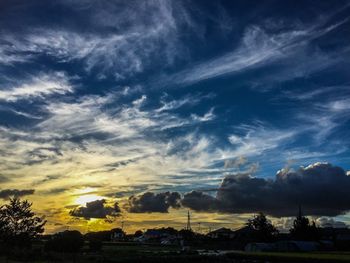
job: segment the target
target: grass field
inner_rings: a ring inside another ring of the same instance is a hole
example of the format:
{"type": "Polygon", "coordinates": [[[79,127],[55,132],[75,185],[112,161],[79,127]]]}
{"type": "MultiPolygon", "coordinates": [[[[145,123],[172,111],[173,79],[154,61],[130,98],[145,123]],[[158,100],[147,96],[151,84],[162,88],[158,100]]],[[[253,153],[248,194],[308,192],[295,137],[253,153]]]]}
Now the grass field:
{"type": "MultiPolygon", "coordinates": [[[[31,260],[24,260],[27,262],[111,262],[131,262],[156,263],[160,262],[173,263],[202,262],[219,263],[226,262],[239,263],[243,262],[248,263],[252,262],[256,263],[271,262],[279,263],[292,262],[350,262],[350,252],[340,252],[294,253],[272,252],[255,252],[233,251],[220,251],[215,255],[208,255],[199,255],[195,250],[191,253],[181,253],[179,246],[162,246],[151,244],[145,245],[132,243],[128,244],[118,243],[105,243],[101,251],[97,252],[89,252],[88,247],[84,247],[83,251],[77,254],[45,253],[39,256],[35,255],[31,260]]],[[[6,260],[0,257],[0,262],[21,262],[14,260],[6,260]]]]}
{"type": "Polygon", "coordinates": [[[288,262],[350,262],[350,252],[305,252],[301,253],[296,252],[290,253],[292,252],[246,252],[238,251],[227,254],[228,257],[233,258],[239,258],[258,259],[275,261],[288,262]]]}

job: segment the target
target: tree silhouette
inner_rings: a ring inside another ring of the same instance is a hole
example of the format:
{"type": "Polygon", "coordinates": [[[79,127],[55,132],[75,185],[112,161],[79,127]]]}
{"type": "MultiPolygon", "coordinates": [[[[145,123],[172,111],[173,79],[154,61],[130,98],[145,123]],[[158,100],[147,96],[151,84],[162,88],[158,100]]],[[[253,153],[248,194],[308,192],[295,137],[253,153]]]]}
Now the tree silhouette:
{"type": "Polygon", "coordinates": [[[301,210],[299,207],[299,213],[293,223],[293,227],[290,230],[291,235],[293,239],[300,240],[318,240],[319,238],[319,230],[316,225],[314,221],[310,225],[309,219],[306,217],[302,215],[301,210]]]}
{"type": "Polygon", "coordinates": [[[143,235],[143,234],[142,230],[137,230],[136,232],[135,230],[134,237],[139,237],[143,235]]]}
{"type": "Polygon", "coordinates": [[[44,233],[44,226],[47,222],[43,218],[36,216],[34,212],[32,212],[31,208],[32,204],[26,200],[21,201],[19,198],[15,197],[11,198],[9,204],[6,204],[0,207],[0,238],[5,241],[7,246],[28,247],[31,245],[31,241],[39,234],[44,233]]]}
{"type": "Polygon", "coordinates": [[[261,212],[260,212],[251,219],[248,220],[247,225],[249,227],[255,230],[256,232],[256,238],[260,241],[264,241],[264,242],[268,241],[272,241],[278,233],[277,229],[268,221],[265,215],[261,212]]]}
{"type": "Polygon", "coordinates": [[[50,240],[46,241],[45,248],[47,251],[51,251],[67,253],[76,253],[80,251],[84,244],[84,240],[83,236],[79,231],[73,230],[72,231],[66,230],[67,231],[60,232],[53,235],[50,240]]]}

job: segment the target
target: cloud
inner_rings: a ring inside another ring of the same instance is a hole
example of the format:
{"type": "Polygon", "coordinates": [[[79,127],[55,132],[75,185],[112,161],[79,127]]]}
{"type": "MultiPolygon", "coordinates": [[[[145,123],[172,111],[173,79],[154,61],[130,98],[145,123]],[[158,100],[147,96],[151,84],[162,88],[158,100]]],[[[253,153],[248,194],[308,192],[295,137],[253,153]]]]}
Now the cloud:
{"type": "Polygon", "coordinates": [[[318,226],[322,227],[323,228],[327,227],[340,228],[348,228],[347,224],[341,221],[338,221],[332,218],[328,217],[319,217],[321,218],[317,218],[316,222],[318,226]]]}
{"type": "MultiPolygon", "coordinates": [[[[186,47],[180,42],[178,32],[180,28],[191,29],[193,23],[182,4],[171,1],[152,1],[141,3],[133,1],[126,3],[119,1],[103,1],[99,3],[91,2],[85,6],[83,22],[90,30],[80,30],[75,27],[67,27],[51,28],[32,26],[31,30],[26,30],[20,35],[16,35],[11,32],[2,33],[3,43],[0,47],[0,62],[6,65],[18,63],[30,62],[33,57],[49,56],[59,62],[81,62],[86,72],[100,72],[99,76],[113,75],[119,80],[144,71],[152,64],[158,64],[166,67],[183,58],[182,54],[186,51],[186,47]]],[[[76,6],[72,2],[63,7],[80,14],[79,10],[74,10],[76,6]]],[[[80,15],[76,15],[74,21],[79,21],[80,15]]]]}
{"type": "MultiPolygon", "coordinates": [[[[224,161],[224,167],[225,169],[230,168],[237,168],[247,163],[247,159],[243,156],[240,156],[234,159],[229,159],[224,161]]],[[[237,142],[237,139],[236,140],[237,142]]]]}
{"type": "Polygon", "coordinates": [[[2,175],[0,175],[0,184],[3,183],[9,182],[11,180],[7,177],[2,175]]]}
{"type": "Polygon", "coordinates": [[[137,196],[130,196],[128,200],[128,211],[131,213],[145,213],[154,212],[167,213],[170,207],[175,208],[180,208],[180,201],[181,197],[179,193],[175,192],[154,193],[150,192],[145,193],[137,196]]]}
{"type": "Polygon", "coordinates": [[[111,93],[105,96],[84,96],[78,99],[74,102],[53,102],[44,106],[44,110],[49,114],[49,117],[38,124],[38,128],[47,132],[61,130],[58,134],[53,135],[61,137],[62,131],[65,130],[64,136],[76,136],[100,134],[111,134],[114,139],[139,138],[146,132],[157,132],[178,127],[194,125],[201,122],[205,122],[209,121],[215,117],[212,109],[203,116],[199,116],[191,115],[191,117],[183,118],[173,113],[162,111],[160,112],[156,109],[143,109],[142,107],[148,100],[147,96],[143,95],[130,103],[132,104],[121,104],[120,94],[111,93]]]}
{"type": "Polygon", "coordinates": [[[171,83],[189,85],[202,81],[222,76],[241,73],[267,65],[282,61],[289,63],[294,60],[301,55],[303,63],[307,63],[308,67],[299,64],[297,65],[293,64],[296,69],[293,73],[289,72],[282,72],[281,76],[276,77],[279,79],[285,79],[293,78],[297,75],[320,70],[336,61],[320,54],[314,56],[315,61],[305,59],[309,56],[310,51],[304,54],[309,44],[314,40],[332,31],[348,22],[348,18],[331,25],[326,24],[336,13],[331,14],[319,21],[315,21],[312,25],[308,24],[301,25],[297,23],[288,27],[290,29],[281,28],[278,30],[271,30],[271,28],[260,25],[250,25],[246,28],[240,41],[234,51],[228,52],[222,55],[194,64],[183,70],[174,74],[164,78],[165,83],[171,83]]]}
{"type": "Polygon", "coordinates": [[[168,94],[166,94],[162,97],[160,102],[162,105],[161,107],[155,110],[157,113],[165,111],[170,111],[178,109],[185,106],[192,106],[197,104],[201,102],[202,100],[207,99],[211,99],[215,97],[216,96],[212,93],[208,93],[210,94],[204,95],[199,94],[193,95],[189,94],[179,99],[173,100],[167,100],[168,94]]]}
{"type": "Polygon", "coordinates": [[[84,218],[88,220],[92,218],[105,219],[111,216],[118,216],[120,212],[120,207],[119,209],[118,203],[115,203],[113,207],[111,206],[106,205],[106,200],[104,199],[100,199],[102,200],[97,200],[89,202],[87,202],[85,207],[83,206],[82,206],[75,208],[69,212],[70,215],[74,217],[80,217],[84,218]]]}
{"type": "Polygon", "coordinates": [[[220,206],[220,202],[214,197],[212,197],[212,196],[199,191],[192,191],[188,193],[185,193],[181,201],[181,204],[186,207],[188,207],[196,211],[211,212],[217,211],[220,206]]]}
{"type": "Polygon", "coordinates": [[[28,195],[33,195],[35,191],[34,189],[26,189],[22,190],[14,189],[3,189],[5,190],[0,190],[0,198],[5,199],[6,199],[10,197],[22,197],[28,195]]]}
{"type": "Polygon", "coordinates": [[[328,107],[329,107],[331,111],[337,112],[348,111],[350,110],[350,99],[342,99],[334,101],[333,101],[329,103],[328,107]]]}
{"type": "MultiPolygon", "coordinates": [[[[218,189],[216,199],[214,199],[210,196],[197,195],[201,199],[210,203],[201,205],[209,208],[212,212],[217,205],[216,211],[234,213],[253,213],[261,211],[273,216],[292,216],[296,214],[298,205],[302,205],[303,213],[307,215],[312,215],[333,216],[343,214],[350,209],[350,195],[347,193],[350,186],[350,178],[342,168],[326,163],[316,163],[305,167],[301,167],[296,171],[283,169],[277,172],[275,180],[253,177],[249,174],[237,174],[226,176],[218,189]]],[[[201,211],[197,205],[187,202],[186,205],[192,209],[201,211]]]]}
{"type": "MultiPolygon", "coordinates": [[[[177,129],[181,127],[194,127],[202,121],[192,121],[191,113],[184,117],[170,110],[157,112],[158,106],[149,107],[149,98],[140,93],[124,95],[122,90],[100,95],[89,95],[76,98],[47,100],[41,107],[42,118],[28,129],[9,127],[0,127],[0,142],[2,158],[0,165],[3,176],[20,177],[23,184],[40,184],[41,191],[48,193],[52,189],[63,189],[71,187],[70,182],[76,184],[104,179],[108,180],[111,176],[119,176],[121,184],[145,185],[144,180],[148,182],[146,190],[152,190],[152,185],[159,185],[171,183],[180,183],[180,179],[175,176],[187,171],[189,179],[193,171],[200,171],[221,157],[222,153],[214,148],[215,139],[195,131],[186,131],[180,134],[175,133],[171,138],[165,136],[173,129],[177,129]],[[23,179],[23,174],[37,174],[37,170],[41,173],[34,178],[29,176],[23,179]],[[162,176],[165,182],[159,182],[158,176],[162,176]],[[129,96],[127,103],[124,96],[129,96]],[[136,175],[131,178],[130,174],[136,175]]],[[[212,178],[204,177],[197,180],[208,182],[212,178]]],[[[115,181],[112,186],[118,187],[120,181],[115,181]]]]}
{"type": "Polygon", "coordinates": [[[215,118],[215,114],[213,113],[214,109],[215,108],[211,108],[209,111],[202,116],[199,116],[195,114],[192,114],[191,116],[194,121],[204,122],[213,120],[215,118]]]}
{"type": "Polygon", "coordinates": [[[0,100],[11,101],[15,101],[23,99],[42,98],[54,94],[62,94],[71,93],[73,90],[72,86],[70,85],[67,76],[61,72],[57,72],[53,74],[39,74],[38,76],[34,76],[29,80],[22,83],[17,86],[5,89],[0,89],[0,100]]]}
{"type": "Polygon", "coordinates": [[[234,150],[235,156],[245,156],[258,155],[268,151],[283,147],[285,145],[291,143],[298,134],[304,131],[301,126],[296,129],[292,129],[284,130],[275,128],[267,127],[269,126],[259,122],[252,125],[242,125],[237,128],[237,133],[234,133],[228,136],[228,141],[234,146],[234,150]]]}

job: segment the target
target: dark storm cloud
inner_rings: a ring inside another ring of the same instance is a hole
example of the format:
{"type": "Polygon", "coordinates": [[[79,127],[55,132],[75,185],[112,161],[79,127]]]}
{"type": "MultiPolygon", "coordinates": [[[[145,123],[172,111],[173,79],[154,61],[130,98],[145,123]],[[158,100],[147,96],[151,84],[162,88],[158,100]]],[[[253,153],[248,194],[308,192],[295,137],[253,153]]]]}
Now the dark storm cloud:
{"type": "Polygon", "coordinates": [[[188,207],[189,207],[194,210],[199,211],[216,211],[220,205],[220,203],[216,198],[212,196],[199,191],[191,191],[191,192],[184,194],[183,198],[181,202],[183,206],[188,207]]]}
{"type": "Polygon", "coordinates": [[[107,200],[103,199],[101,200],[97,200],[89,202],[87,202],[85,207],[83,206],[77,207],[70,211],[70,215],[74,217],[81,217],[86,219],[97,218],[104,219],[108,217],[109,216],[116,216],[120,213],[120,209],[118,205],[118,203],[115,203],[113,207],[111,206],[106,205],[106,201],[107,200]]]}
{"type": "Polygon", "coordinates": [[[186,200],[186,194],[184,199],[183,204],[194,210],[203,211],[205,206],[209,212],[215,210],[220,212],[243,213],[252,213],[261,211],[273,216],[291,216],[295,215],[299,204],[303,207],[303,212],[307,215],[316,215],[333,216],[345,213],[350,209],[350,178],[342,168],[334,166],[328,163],[316,163],[305,168],[303,166],[296,171],[283,170],[278,171],[274,180],[253,177],[248,174],[240,174],[230,175],[225,178],[218,190],[216,199],[204,194],[195,194],[200,198],[195,198],[191,201],[186,200]]]}
{"type": "Polygon", "coordinates": [[[350,210],[350,177],[342,168],[326,163],[316,163],[305,167],[301,167],[296,171],[287,169],[283,169],[277,172],[275,179],[268,179],[253,177],[248,173],[243,173],[226,176],[217,190],[216,198],[210,195],[200,191],[192,191],[183,195],[182,199],[180,194],[176,192],[172,192],[156,193],[148,192],[138,196],[131,196],[129,199],[129,212],[137,213],[150,212],[168,212],[169,207],[178,208],[182,206],[201,212],[246,213],[250,213],[263,212],[269,215],[279,217],[294,216],[297,212],[299,204],[302,206],[303,213],[307,215],[326,216],[334,216],[343,214],[350,210]]]}
{"type": "Polygon", "coordinates": [[[5,199],[9,198],[10,197],[20,197],[28,195],[30,195],[34,194],[35,190],[33,189],[26,189],[22,190],[14,189],[3,189],[5,190],[0,190],[0,198],[5,199]]]}
{"type": "Polygon", "coordinates": [[[175,208],[180,207],[180,203],[181,197],[179,193],[175,192],[170,192],[158,193],[156,194],[151,192],[147,192],[143,194],[136,196],[131,196],[128,201],[129,203],[128,211],[132,213],[136,213],[153,212],[167,213],[170,207],[175,208]]]}

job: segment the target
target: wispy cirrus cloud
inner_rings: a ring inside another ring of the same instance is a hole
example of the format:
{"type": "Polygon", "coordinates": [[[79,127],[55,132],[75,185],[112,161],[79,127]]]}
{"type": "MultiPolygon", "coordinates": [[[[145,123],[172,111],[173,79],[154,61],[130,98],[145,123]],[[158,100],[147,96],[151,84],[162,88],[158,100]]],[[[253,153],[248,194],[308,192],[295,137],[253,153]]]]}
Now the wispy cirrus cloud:
{"type": "MultiPolygon", "coordinates": [[[[86,23],[92,22],[96,28],[100,28],[102,32],[91,30],[86,32],[62,27],[56,29],[41,27],[35,27],[20,35],[9,32],[2,33],[2,41],[0,45],[0,54],[2,54],[0,61],[3,65],[12,65],[16,63],[29,63],[34,58],[46,56],[54,58],[58,62],[77,62],[82,63],[86,72],[97,71],[100,78],[104,78],[106,74],[112,75],[119,80],[143,71],[153,63],[161,60],[162,65],[172,65],[176,60],[181,59],[182,55],[187,50],[179,40],[178,30],[184,26],[191,28],[193,22],[181,3],[175,3],[171,1],[148,1],[144,3],[132,2],[127,4],[117,1],[112,3],[106,1],[102,4],[91,2],[85,7],[93,12],[86,23]],[[173,14],[179,12],[180,16],[173,14]]],[[[74,9],[74,5],[70,2],[69,7],[74,9]]]]}
{"type": "MultiPolygon", "coordinates": [[[[49,74],[45,74],[43,73],[36,76],[32,76],[29,80],[19,81],[14,81],[15,86],[11,87],[7,87],[0,89],[0,100],[9,101],[15,101],[23,99],[43,98],[50,95],[55,94],[64,94],[73,92],[73,88],[69,82],[68,77],[64,73],[60,72],[49,74]]],[[[27,114],[14,111],[19,115],[27,114]]]]}
{"type": "MultiPolygon", "coordinates": [[[[313,40],[331,32],[344,24],[348,23],[348,18],[330,25],[326,24],[336,13],[333,14],[322,20],[310,25],[304,25],[296,24],[293,29],[283,31],[279,30],[275,31],[270,29],[265,29],[261,26],[253,25],[247,27],[237,48],[233,51],[217,57],[193,65],[179,72],[164,78],[161,82],[189,85],[205,80],[227,75],[243,72],[282,61],[289,61],[294,59],[299,56],[302,56],[304,62],[305,54],[305,50],[313,40]]],[[[290,72],[285,72],[284,77],[288,79],[296,77],[296,75],[320,70],[339,60],[339,58],[333,58],[319,52],[314,52],[314,60],[306,60],[307,66],[298,64],[296,71],[290,72]]]]}
{"type": "Polygon", "coordinates": [[[241,135],[233,134],[229,135],[228,139],[231,144],[235,147],[235,151],[238,156],[245,156],[258,155],[268,151],[276,149],[280,149],[293,141],[298,134],[302,132],[302,130],[290,129],[285,130],[268,127],[261,123],[257,123],[254,125],[243,125],[238,129],[241,135]]]}
{"type": "Polygon", "coordinates": [[[3,157],[0,163],[1,170],[8,176],[16,174],[41,172],[34,178],[29,177],[21,182],[25,184],[32,180],[36,182],[42,182],[44,192],[54,183],[56,188],[67,188],[60,185],[66,182],[67,178],[76,178],[75,184],[81,182],[87,183],[97,178],[103,178],[112,173],[123,178],[119,182],[126,184],[125,180],[134,180],[141,183],[148,177],[151,183],[160,174],[168,175],[176,174],[191,167],[198,169],[205,166],[213,159],[211,155],[212,142],[203,135],[193,133],[177,136],[177,140],[167,139],[166,135],[169,131],[185,126],[195,126],[201,123],[208,122],[214,118],[214,114],[211,109],[203,117],[189,113],[187,117],[179,116],[171,109],[159,112],[156,108],[143,108],[149,99],[144,95],[138,95],[130,103],[121,103],[123,92],[98,95],[85,96],[73,101],[64,101],[54,99],[41,106],[42,117],[30,130],[17,129],[10,127],[1,129],[0,140],[3,157]],[[131,171],[136,177],[131,179],[128,175],[131,171]],[[54,182],[45,179],[55,177],[54,182]],[[184,149],[180,149],[179,145],[185,145],[184,149]],[[60,170],[60,176],[56,175],[60,170]],[[193,116],[197,116],[195,121],[193,116]]]}

